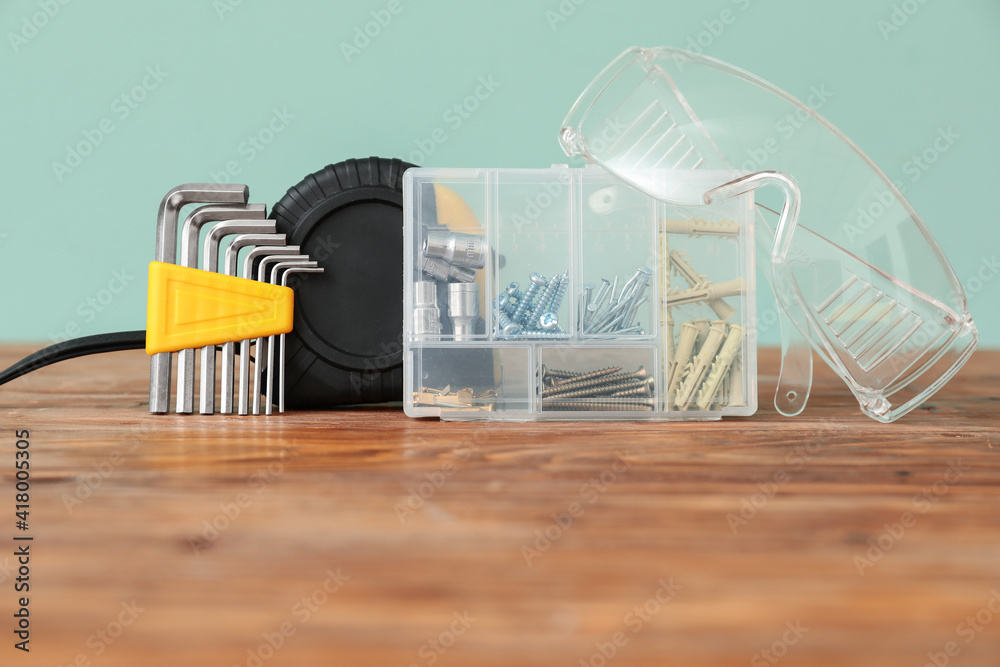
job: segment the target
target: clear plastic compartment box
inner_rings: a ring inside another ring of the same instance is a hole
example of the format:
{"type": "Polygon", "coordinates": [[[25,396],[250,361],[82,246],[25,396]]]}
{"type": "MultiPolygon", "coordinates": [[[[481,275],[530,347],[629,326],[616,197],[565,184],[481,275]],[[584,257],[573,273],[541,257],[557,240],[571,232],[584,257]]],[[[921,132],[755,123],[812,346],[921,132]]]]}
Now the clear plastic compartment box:
{"type": "MultiPolygon", "coordinates": [[[[409,169],[404,177],[404,410],[408,416],[461,420],[708,420],[753,414],[757,408],[753,193],[708,206],[672,207],[622,184],[602,169],[555,166],[549,169],[409,169]]],[[[729,171],[661,170],[651,177],[680,192],[702,193],[741,174],[729,171]]]]}

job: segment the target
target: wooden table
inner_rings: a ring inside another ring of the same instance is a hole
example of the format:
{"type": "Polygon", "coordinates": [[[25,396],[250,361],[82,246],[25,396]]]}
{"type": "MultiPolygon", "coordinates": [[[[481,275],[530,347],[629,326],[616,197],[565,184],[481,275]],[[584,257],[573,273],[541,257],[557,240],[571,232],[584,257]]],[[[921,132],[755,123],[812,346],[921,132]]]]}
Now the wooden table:
{"type": "MultiPolygon", "coordinates": [[[[754,418],[713,423],[461,424],[407,419],[398,408],[373,408],[252,418],[147,414],[148,361],[140,351],[66,361],[0,388],[6,539],[30,534],[30,655],[14,649],[16,557],[2,555],[3,665],[545,665],[910,665],[939,664],[997,666],[1000,651],[1000,352],[980,352],[930,404],[890,426],[865,418],[842,382],[820,368],[810,406],[801,418],[783,419],[771,406],[778,357],[768,350],[761,360],[761,408],[754,418]],[[14,430],[29,429],[32,482],[29,531],[14,529],[14,430]]],[[[7,366],[31,348],[0,349],[0,364],[7,366]]]]}

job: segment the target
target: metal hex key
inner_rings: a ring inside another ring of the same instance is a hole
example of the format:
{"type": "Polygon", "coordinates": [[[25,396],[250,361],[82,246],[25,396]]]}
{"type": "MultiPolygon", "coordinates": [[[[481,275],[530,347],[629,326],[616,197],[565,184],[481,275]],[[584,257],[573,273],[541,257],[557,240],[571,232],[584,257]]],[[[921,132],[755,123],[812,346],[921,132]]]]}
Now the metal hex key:
{"type": "MultiPolygon", "coordinates": [[[[254,381],[251,395],[254,399],[252,412],[255,416],[260,414],[261,376],[266,359],[267,349],[265,337],[256,338],[255,355],[254,381]]],[[[260,262],[258,268],[257,280],[261,282],[268,282],[268,265],[279,262],[291,262],[299,264],[310,261],[310,257],[306,255],[276,255],[264,257],[260,262]]],[[[241,361],[241,377],[242,375],[242,359],[241,361]]],[[[241,414],[245,414],[241,409],[241,414]]]]}
{"type": "MultiPolygon", "coordinates": [[[[284,413],[285,409],[285,352],[286,334],[282,333],[279,337],[278,372],[278,397],[279,413],[284,413]]],[[[316,262],[311,262],[314,266],[289,267],[283,274],[281,280],[281,286],[287,287],[288,275],[295,273],[323,273],[324,269],[318,266],[316,262]]],[[[270,393],[272,385],[271,376],[271,351],[273,347],[273,335],[269,344],[268,386],[267,395],[266,414],[271,414],[272,403],[270,393]]]]}
{"type": "MultiPolygon", "coordinates": [[[[275,221],[271,220],[256,221],[252,220],[230,220],[217,223],[210,231],[205,241],[203,256],[203,270],[217,272],[219,261],[219,246],[224,237],[233,235],[258,233],[270,234],[275,232],[275,221]]],[[[201,363],[200,410],[201,414],[210,414],[214,413],[215,385],[215,344],[201,347],[202,353],[201,363]]],[[[193,391],[193,377],[190,387],[184,386],[183,391],[193,391]]]]}
{"type": "MultiPolygon", "coordinates": [[[[299,246],[280,246],[278,247],[260,247],[252,249],[244,259],[242,276],[247,279],[254,279],[254,264],[259,258],[263,264],[269,257],[290,256],[298,256],[300,252],[299,246]]],[[[238,414],[247,416],[249,407],[249,369],[251,340],[245,339],[240,342],[240,367],[238,393],[239,398],[238,405],[238,414]]]]}
{"type": "MultiPolygon", "coordinates": [[[[274,246],[284,246],[287,237],[283,234],[245,234],[235,237],[227,247],[223,264],[223,274],[229,276],[236,276],[238,259],[240,250],[245,247],[260,248],[265,252],[274,246]]],[[[232,414],[233,410],[235,347],[235,342],[225,342],[222,347],[221,414],[232,414]]]]}
{"type": "MultiPolygon", "coordinates": [[[[154,259],[159,262],[174,263],[176,259],[178,223],[179,213],[185,205],[193,203],[245,204],[250,196],[247,185],[238,184],[190,183],[177,186],[170,190],[161,202],[158,212],[154,259]]],[[[152,356],[150,370],[150,400],[149,409],[151,413],[162,414],[169,411],[171,376],[171,353],[161,353],[152,356]]]]}
{"type": "MultiPolygon", "coordinates": [[[[187,218],[182,228],[178,264],[185,267],[197,268],[199,264],[199,240],[202,227],[209,223],[229,220],[237,218],[244,219],[264,219],[266,215],[266,206],[262,204],[246,204],[225,206],[211,205],[199,207],[187,218]]],[[[195,349],[186,349],[178,352],[177,363],[177,386],[176,409],[177,413],[187,414],[193,412],[194,393],[195,349]]]]}
{"type": "MultiPolygon", "coordinates": [[[[272,268],[269,283],[285,285],[287,278],[282,274],[297,268],[309,269],[318,268],[318,262],[310,260],[307,255],[304,261],[299,259],[295,256],[290,256],[278,263],[272,268]]],[[[266,385],[262,393],[265,398],[265,415],[271,415],[273,406],[272,397],[274,378],[274,357],[275,335],[270,335],[266,342],[267,363],[264,369],[266,373],[266,385]]],[[[255,386],[260,377],[260,371],[255,376],[255,386]]],[[[255,399],[260,398],[258,393],[255,399]]],[[[259,365],[255,368],[260,369],[259,365]]]]}

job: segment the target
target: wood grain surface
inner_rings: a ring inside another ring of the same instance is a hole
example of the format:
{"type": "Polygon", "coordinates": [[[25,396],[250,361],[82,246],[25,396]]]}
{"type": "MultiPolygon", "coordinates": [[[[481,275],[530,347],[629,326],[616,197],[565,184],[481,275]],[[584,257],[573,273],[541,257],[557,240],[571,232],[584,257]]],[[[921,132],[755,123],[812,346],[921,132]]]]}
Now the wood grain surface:
{"type": "MultiPolygon", "coordinates": [[[[407,419],[397,407],[294,413],[269,418],[150,416],[147,411],[148,360],[142,352],[125,352],[68,361],[0,387],[3,541],[31,534],[30,654],[13,649],[17,566],[12,545],[0,555],[1,665],[401,665],[657,665],[1000,666],[1000,352],[979,352],[933,402],[890,426],[863,417],[846,387],[825,368],[819,369],[812,400],[802,417],[783,418],[770,405],[777,373],[777,354],[765,350],[761,363],[761,408],[755,417],[712,423],[459,424],[407,419]],[[14,529],[14,431],[30,430],[32,483],[29,531],[14,529]]],[[[0,365],[6,366],[31,350],[25,346],[0,348],[0,365]]]]}

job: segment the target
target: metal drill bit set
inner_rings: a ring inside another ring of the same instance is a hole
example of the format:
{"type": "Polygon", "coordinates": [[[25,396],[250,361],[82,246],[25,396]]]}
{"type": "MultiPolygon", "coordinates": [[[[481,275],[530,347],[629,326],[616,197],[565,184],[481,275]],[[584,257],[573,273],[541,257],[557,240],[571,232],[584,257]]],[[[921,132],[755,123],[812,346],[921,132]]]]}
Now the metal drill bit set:
{"type": "MultiPolygon", "coordinates": [[[[558,419],[701,420],[751,414],[756,410],[756,369],[753,288],[753,197],[738,197],[690,210],[665,206],[643,194],[623,187],[602,170],[557,167],[546,170],[461,169],[410,169],[404,176],[404,409],[409,416],[514,421],[558,419]],[[444,211],[419,204],[432,190],[438,202],[465,199],[463,224],[442,231],[444,211]],[[482,325],[455,320],[473,313],[482,316],[482,325]],[[489,308],[474,311],[479,297],[489,308]]],[[[678,172],[699,179],[728,177],[699,172],[678,172]]]]}
{"type": "MultiPolygon", "coordinates": [[[[193,329],[212,343],[196,348],[177,350],[176,413],[194,413],[196,357],[200,357],[199,413],[212,414],[216,411],[217,345],[221,345],[220,413],[249,414],[272,413],[274,403],[284,412],[284,333],[254,336],[269,304],[263,300],[241,302],[225,291],[248,280],[287,288],[291,275],[324,271],[295,245],[288,245],[284,234],[277,233],[275,220],[268,220],[264,204],[250,204],[247,185],[194,183],[178,186],[167,193],[160,206],[157,222],[155,262],[225,276],[219,279],[192,271],[182,275],[193,277],[171,293],[186,301],[184,310],[167,303],[164,310],[172,327],[193,329]],[[190,204],[203,204],[189,214],[182,225],[178,224],[182,208],[190,204]],[[235,360],[238,341],[240,364],[237,383],[235,360]],[[241,340],[233,332],[247,336],[241,340]]],[[[151,357],[150,392],[150,413],[167,413],[170,409],[172,352],[160,352],[151,357]]],[[[164,304],[150,303],[151,310],[164,304]]]]}

